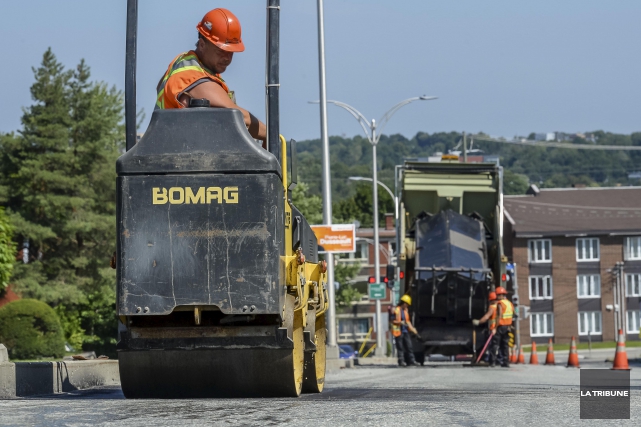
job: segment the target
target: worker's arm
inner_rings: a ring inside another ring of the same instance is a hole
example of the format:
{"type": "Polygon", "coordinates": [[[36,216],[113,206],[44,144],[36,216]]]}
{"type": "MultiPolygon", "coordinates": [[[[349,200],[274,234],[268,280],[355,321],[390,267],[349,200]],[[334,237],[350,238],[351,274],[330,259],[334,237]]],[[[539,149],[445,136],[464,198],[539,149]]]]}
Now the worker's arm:
{"type": "Polygon", "coordinates": [[[487,322],[494,312],[496,307],[490,306],[488,312],[477,322],[480,324],[487,322]]]}
{"type": "Polygon", "coordinates": [[[398,315],[395,310],[394,315],[394,319],[392,320],[392,324],[397,325],[402,325],[402,322],[399,315],[398,315]]]}
{"type": "Polygon", "coordinates": [[[243,114],[244,121],[252,137],[265,142],[266,140],[266,126],[248,111],[234,104],[229,97],[228,93],[219,85],[212,81],[207,81],[196,86],[187,93],[183,93],[179,98],[179,102],[186,107],[189,105],[189,98],[201,99],[205,99],[209,100],[211,107],[237,109],[243,114]]]}
{"type": "Polygon", "coordinates": [[[416,329],[414,328],[409,319],[409,315],[407,315],[406,318],[405,326],[409,329],[409,331],[413,333],[418,335],[418,333],[416,329]]]}

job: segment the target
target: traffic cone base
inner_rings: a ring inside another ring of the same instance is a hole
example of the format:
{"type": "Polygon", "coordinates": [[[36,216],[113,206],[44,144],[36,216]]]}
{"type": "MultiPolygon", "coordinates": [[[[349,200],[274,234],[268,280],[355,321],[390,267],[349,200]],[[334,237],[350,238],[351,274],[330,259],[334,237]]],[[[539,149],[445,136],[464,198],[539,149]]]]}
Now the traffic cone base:
{"type": "Polygon", "coordinates": [[[525,364],[525,362],[524,355],[522,350],[522,346],[519,346],[519,351],[517,363],[521,364],[525,364]]]}
{"type": "Polygon", "coordinates": [[[533,340],[532,342],[531,355],[530,360],[530,364],[533,365],[537,365],[539,364],[538,360],[538,356],[536,348],[536,344],[533,340]]]}
{"type": "Polygon", "coordinates": [[[553,350],[553,346],[552,339],[549,339],[549,341],[546,358],[545,363],[545,365],[555,365],[555,360],[553,350]]]}
{"type": "Polygon", "coordinates": [[[612,370],[630,370],[628,362],[627,354],[625,346],[625,342],[623,332],[620,328],[618,332],[618,337],[615,355],[612,370]]]}
{"type": "Polygon", "coordinates": [[[568,357],[567,367],[574,367],[578,368],[580,367],[576,347],[576,343],[575,338],[576,337],[572,336],[570,350],[568,357]]]}

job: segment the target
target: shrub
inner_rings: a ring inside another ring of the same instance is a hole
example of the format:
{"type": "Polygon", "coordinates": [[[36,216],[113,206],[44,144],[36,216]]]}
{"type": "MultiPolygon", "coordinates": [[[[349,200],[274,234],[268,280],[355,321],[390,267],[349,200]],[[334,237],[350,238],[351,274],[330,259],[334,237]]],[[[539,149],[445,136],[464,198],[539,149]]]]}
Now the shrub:
{"type": "Polygon", "coordinates": [[[60,321],[52,308],[43,302],[31,299],[24,299],[9,303],[0,309],[0,342],[6,346],[12,359],[26,359],[42,357],[52,357],[59,358],[64,355],[64,336],[60,321]]]}

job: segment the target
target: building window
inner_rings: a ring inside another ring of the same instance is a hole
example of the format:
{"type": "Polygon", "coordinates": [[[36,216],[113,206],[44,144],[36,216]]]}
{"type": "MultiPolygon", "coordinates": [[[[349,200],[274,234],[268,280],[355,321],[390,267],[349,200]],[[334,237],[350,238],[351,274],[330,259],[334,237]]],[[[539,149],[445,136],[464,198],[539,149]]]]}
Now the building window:
{"type": "Polygon", "coordinates": [[[641,236],[637,237],[628,237],[626,240],[626,255],[625,260],[641,260],[641,236]]]}
{"type": "Polygon", "coordinates": [[[545,239],[540,239],[536,240],[528,240],[529,254],[529,263],[538,263],[551,262],[552,257],[551,250],[551,240],[545,239]]]}
{"type": "Polygon", "coordinates": [[[578,312],[579,322],[579,335],[588,335],[588,331],[590,335],[601,335],[601,324],[602,314],[598,311],[593,312],[578,312]]]}
{"type": "Polygon", "coordinates": [[[535,300],[552,299],[553,295],[552,290],[552,280],[551,276],[529,276],[529,293],[530,300],[535,300]]]}
{"type": "Polygon", "coordinates": [[[599,261],[599,238],[581,238],[576,240],[576,249],[577,261],[599,261]]]}
{"type": "Polygon", "coordinates": [[[628,310],[627,313],[627,333],[632,334],[641,333],[641,311],[628,310]]]}
{"type": "Polygon", "coordinates": [[[530,313],[530,336],[532,337],[553,336],[554,332],[553,317],[553,313],[530,313]]]}
{"type": "Polygon", "coordinates": [[[637,273],[634,273],[625,275],[626,285],[626,297],[636,297],[641,296],[641,274],[637,273]]]}
{"type": "Polygon", "coordinates": [[[601,296],[600,289],[601,291],[600,277],[599,275],[577,275],[577,294],[578,298],[598,298],[601,296]]]}
{"type": "Polygon", "coordinates": [[[357,260],[366,265],[369,261],[369,244],[364,241],[357,241],[356,244],[354,253],[349,253],[347,257],[352,260],[357,260]]]}
{"type": "Polygon", "coordinates": [[[364,340],[370,328],[370,318],[338,318],[339,339],[344,340],[364,340]]]}

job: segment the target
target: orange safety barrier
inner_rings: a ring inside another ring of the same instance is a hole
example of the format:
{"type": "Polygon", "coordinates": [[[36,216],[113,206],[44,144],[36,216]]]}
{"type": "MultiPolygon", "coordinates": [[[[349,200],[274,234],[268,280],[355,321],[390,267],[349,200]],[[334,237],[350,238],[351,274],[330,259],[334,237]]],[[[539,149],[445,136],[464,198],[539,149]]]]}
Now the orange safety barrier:
{"type": "Polygon", "coordinates": [[[625,346],[625,341],[622,328],[618,330],[618,338],[615,355],[614,361],[612,369],[615,370],[630,370],[628,362],[627,354],[625,346]]]}
{"type": "Polygon", "coordinates": [[[579,361],[576,346],[575,336],[572,336],[570,350],[566,367],[573,367],[580,368],[579,361]]]}
{"type": "Polygon", "coordinates": [[[524,354],[521,345],[519,345],[519,349],[517,363],[521,364],[525,364],[524,354]]]}
{"type": "Polygon", "coordinates": [[[532,344],[530,362],[528,362],[532,365],[537,365],[539,364],[538,360],[538,356],[536,348],[536,344],[533,340],[532,344]]]}
{"type": "Polygon", "coordinates": [[[553,349],[553,343],[551,337],[549,340],[546,358],[545,365],[555,365],[555,359],[553,349]]]}

